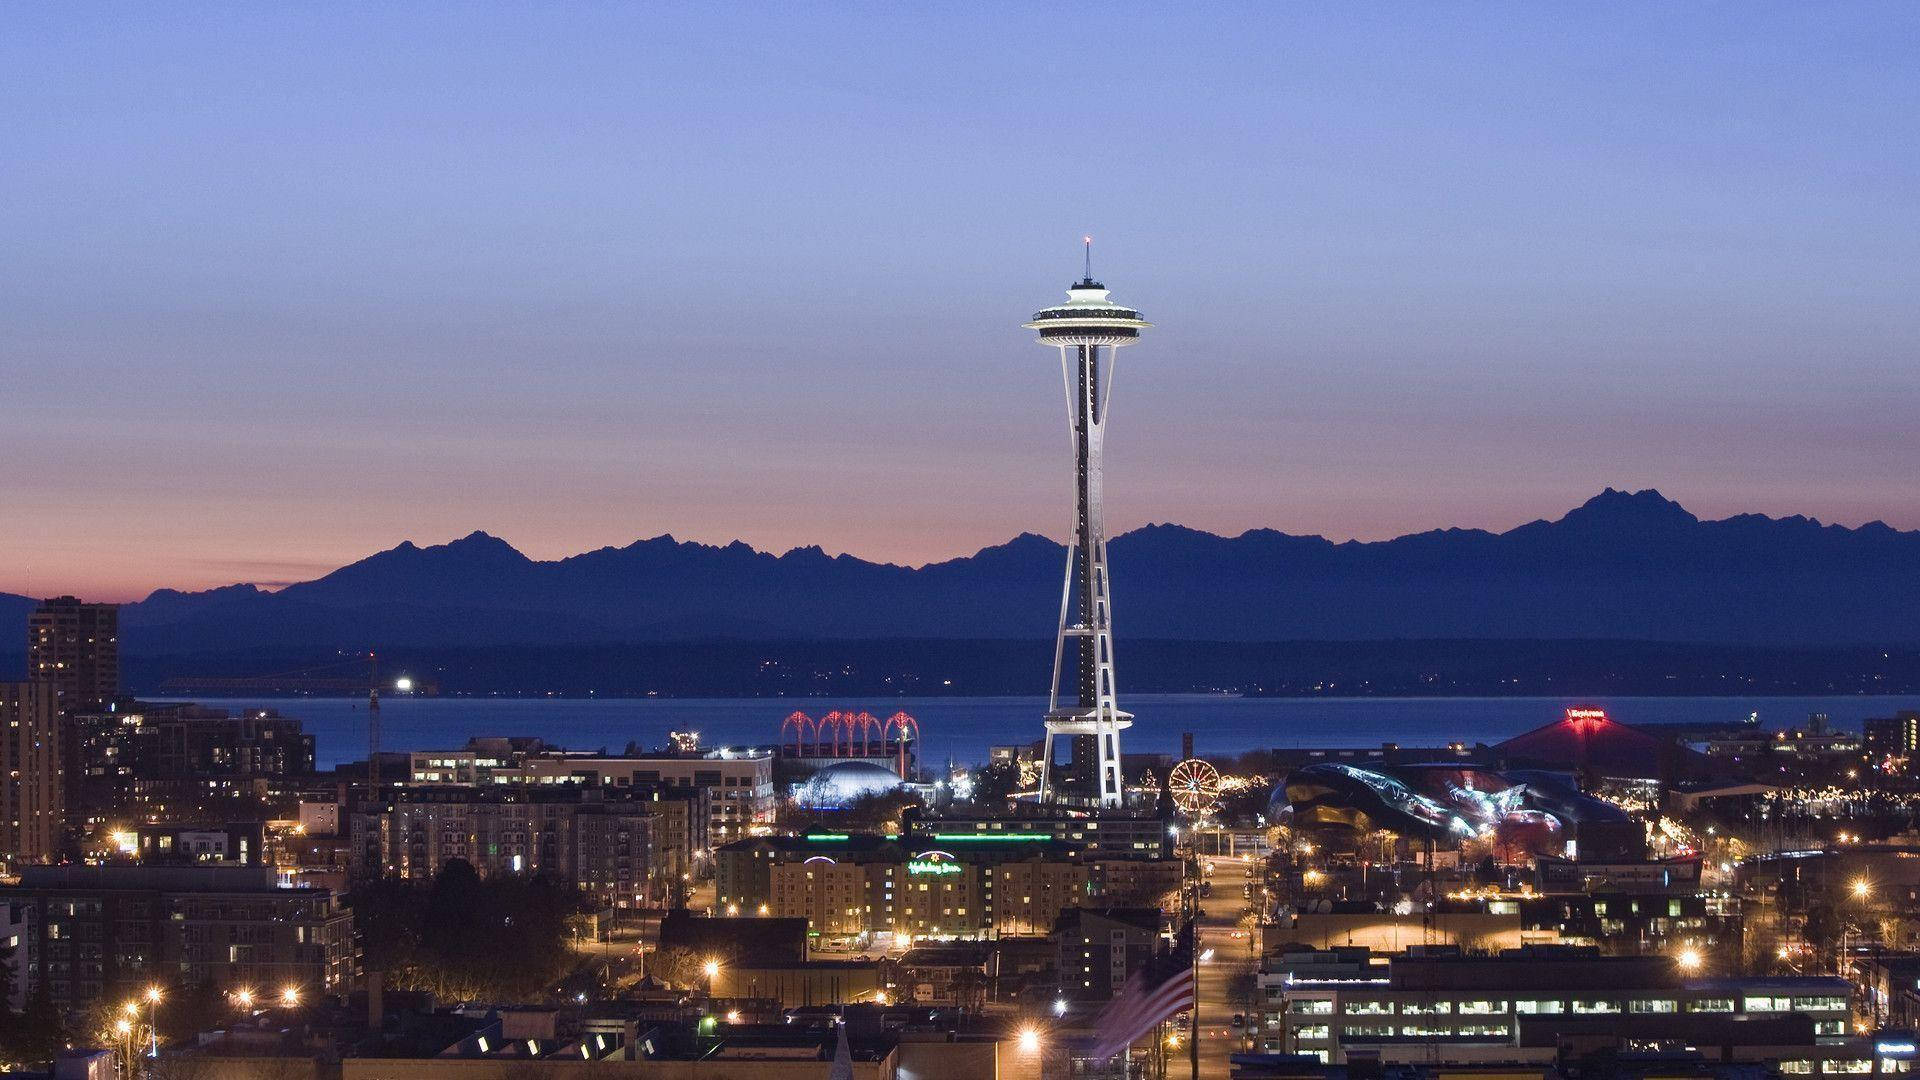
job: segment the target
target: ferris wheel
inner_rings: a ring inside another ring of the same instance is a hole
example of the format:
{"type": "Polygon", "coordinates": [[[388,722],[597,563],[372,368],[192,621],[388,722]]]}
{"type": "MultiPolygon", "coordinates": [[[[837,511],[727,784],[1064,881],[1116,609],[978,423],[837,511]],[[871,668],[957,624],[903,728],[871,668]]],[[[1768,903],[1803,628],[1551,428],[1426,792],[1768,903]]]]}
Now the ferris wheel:
{"type": "Polygon", "coordinates": [[[1169,787],[1175,806],[1187,817],[1196,817],[1212,808],[1219,794],[1219,775],[1216,769],[1206,761],[1196,758],[1183,761],[1174,766],[1169,778],[1169,787]]]}

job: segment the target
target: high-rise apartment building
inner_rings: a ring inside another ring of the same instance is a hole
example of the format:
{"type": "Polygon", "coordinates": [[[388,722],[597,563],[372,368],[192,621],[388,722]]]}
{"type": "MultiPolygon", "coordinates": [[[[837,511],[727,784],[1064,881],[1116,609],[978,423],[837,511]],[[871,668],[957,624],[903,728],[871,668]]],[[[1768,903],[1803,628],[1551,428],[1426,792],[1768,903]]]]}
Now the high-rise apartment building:
{"type": "Polygon", "coordinates": [[[40,681],[0,683],[0,859],[10,866],[51,861],[58,852],[64,816],[64,777],[60,738],[60,706],[53,683],[40,681]]]}
{"type": "Polygon", "coordinates": [[[69,823],[83,829],[132,820],[219,822],[275,813],[291,813],[299,786],[315,773],[315,741],[299,720],[266,708],[235,712],[192,704],[121,701],[106,709],[69,709],[63,719],[69,823]]]}
{"type": "Polygon", "coordinates": [[[46,600],[28,616],[28,678],[54,684],[62,708],[94,707],[113,701],[120,694],[117,635],[118,605],[85,603],[70,595],[46,600]]]}

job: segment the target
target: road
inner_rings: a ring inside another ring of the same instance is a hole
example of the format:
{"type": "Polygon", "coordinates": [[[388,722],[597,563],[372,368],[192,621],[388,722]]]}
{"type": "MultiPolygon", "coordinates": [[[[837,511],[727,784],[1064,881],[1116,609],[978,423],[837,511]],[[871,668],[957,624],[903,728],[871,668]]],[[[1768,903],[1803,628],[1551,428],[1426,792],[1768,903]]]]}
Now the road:
{"type": "MultiPolygon", "coordinates": [[[[1230,1024],[1231,1016],[1250,1012],[1247,996],[1257,964],[1257,928],[1250,927],[1246,917],[1251,909],[1242,892],[1254,865],[1235,858],[1213,858],[1212,895],[1202,900],[1198,947],[1202,953],[1198,982],[1201,1080],[1227,1080],[1231,1073],[1229,1055],[1245,1047],[1245,1037],[1230,1024]],[[1212,949],[1212,959],[1204,958],[1207,950],[1212,949]]],[[[1183,1046],[1180,1060],[1169,1062],[1169,1080],[1189,1075],[1183,1046]]]]}

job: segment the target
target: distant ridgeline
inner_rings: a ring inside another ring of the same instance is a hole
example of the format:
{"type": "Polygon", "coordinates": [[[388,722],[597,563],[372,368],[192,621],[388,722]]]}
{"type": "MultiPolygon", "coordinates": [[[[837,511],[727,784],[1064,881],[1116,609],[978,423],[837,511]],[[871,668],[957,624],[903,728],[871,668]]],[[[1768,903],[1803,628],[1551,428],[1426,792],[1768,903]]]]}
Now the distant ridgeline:
{"type": "MultiPolygon", "coordinates": [[[[1231,689],[1271,693],[1504,693],[1565,690],[1571,677],[1580,693],[1819,692],[1914,689],[1906,647],[1919,645],[1920,535],[1873,523],[1855,529],[1751,514],[1704,522],[1652,490],[1631,494],[1609,490],[1555,521],[1537,521],[1499,534],[1455,528],[1365,544],[1255,530],[1230,539],[1166,524],[1137,529],[1110,542],[1123,690],[1231,689]]],[[[775,557],[736,543],[719,548],[661,537],[553,561],[532,561],[498,538],[478,533],[442,546],[402,545],[271,594],[244,584],[192,594],[163,590],[122,610],[122,650],[132,687],[168,674],[261,673],[368,646],[445,659],[448,689],[742,694],[810,692],[1036,692],[1045,685],[1064,552],[1054,541],[1029,534],[963,558],[912,569],[800,548],[775,557]]],[[[0,595],[0,643],[23,642],[25,599],[0,595]]]]}

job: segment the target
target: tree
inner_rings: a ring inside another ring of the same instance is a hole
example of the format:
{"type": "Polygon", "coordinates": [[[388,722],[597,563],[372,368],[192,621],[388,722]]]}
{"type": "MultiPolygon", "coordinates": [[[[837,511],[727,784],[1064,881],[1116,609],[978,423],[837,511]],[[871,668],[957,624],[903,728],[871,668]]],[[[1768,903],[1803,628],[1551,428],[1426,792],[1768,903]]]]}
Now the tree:
{"type": "Polygon", "coordinates": [[[704,977],[705,958],[694,954],[692,950],[684,946],[673,945],[659,948],[647,956],[648,973],[655,981],[677,988],[692,988],[698,986],[704,977]]]}
{"type": "Polygon", "coordinates": [[[1019,765],[1011,760],[1001,758],[976,771],[974,778],[973,800],[976,804],[996,808],[1003,808],[1005,804],[1020,788],[1021,777],[1019,765]]]}
{"type": "Polygon", "coordinates": [[[44,983],[36,981],[20,1014],[10,1020],[5,1056],[18,1063],[34,1063],[51,1061],[69,1042],[61,1012],[55,1004],[44,983]]]}

